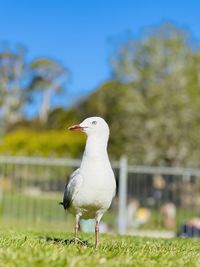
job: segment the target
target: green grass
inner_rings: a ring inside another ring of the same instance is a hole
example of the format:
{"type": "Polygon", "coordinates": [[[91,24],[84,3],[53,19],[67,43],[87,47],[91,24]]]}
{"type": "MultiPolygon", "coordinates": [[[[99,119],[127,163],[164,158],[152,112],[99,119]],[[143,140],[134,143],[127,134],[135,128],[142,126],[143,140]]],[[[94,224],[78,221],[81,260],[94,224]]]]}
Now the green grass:
{"type": "Polygon", "coordinates": [[[157,267],[172,266],[176,267],[183,266],[200,266],[200,240],[190,239],[154,239],[112,235],[101,235],[101,242],[98,250],[94,250],[94,236],[91,234],[81,234],[80,237],[88,240],[89,245],[85,246],[76,244],[65,245],[64,243],[59,243],[47,242],[45,238],[47,236],[63,238],[63,239],[72,238],[72,234],[46,232],[35,232],[27,231],[23,232],[8,230],[0,230],[0,267],[66,267],[68,266],[73,267],[114,266],[137,266],[144,266],[149,267],[153,266],[157,267]]]}

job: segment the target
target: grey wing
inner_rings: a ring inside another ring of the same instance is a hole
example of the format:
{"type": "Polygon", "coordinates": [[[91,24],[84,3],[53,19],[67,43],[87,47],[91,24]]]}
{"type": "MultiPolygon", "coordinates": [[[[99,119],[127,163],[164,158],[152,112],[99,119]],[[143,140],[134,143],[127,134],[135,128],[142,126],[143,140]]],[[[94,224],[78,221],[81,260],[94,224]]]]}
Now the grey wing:
{"type": "Polygon", "coordinates": [[[80,174],[80,169],[77,169],[71,174],[65,186],[64,194],[63,198],[63,202],[61,203],[65,209],[69,208],[75,196],[78,192],[81,184],[82,184],[82,176],[80,174]]]}

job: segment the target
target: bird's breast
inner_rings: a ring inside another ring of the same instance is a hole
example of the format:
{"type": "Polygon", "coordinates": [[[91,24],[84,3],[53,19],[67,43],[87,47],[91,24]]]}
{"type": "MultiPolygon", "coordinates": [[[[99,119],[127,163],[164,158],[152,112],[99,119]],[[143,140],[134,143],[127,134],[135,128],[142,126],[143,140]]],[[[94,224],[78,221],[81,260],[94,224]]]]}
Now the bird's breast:
{"type": "Polygon", "coordinates": [[[96,165],[90,167],[90,169],[84,170],[80,170],[81,174],[83,178],[83,182],[76,197],[76,205],[86,207],[90,207],[92,206],[97,208],[99,207],[103,207],[106,209],[110,206],[114,193],[116,185],[114,175],[112,170],[111,167],[107,168],[103,168],[96,165]]]}

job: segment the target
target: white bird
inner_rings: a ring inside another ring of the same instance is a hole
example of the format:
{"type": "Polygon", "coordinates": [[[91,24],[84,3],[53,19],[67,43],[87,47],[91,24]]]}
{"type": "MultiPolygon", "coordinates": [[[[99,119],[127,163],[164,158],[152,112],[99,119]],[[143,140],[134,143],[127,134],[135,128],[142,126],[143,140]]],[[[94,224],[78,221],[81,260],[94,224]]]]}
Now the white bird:
{"type": "Polygon", "coordinates": [[[80,168],[74,171],[70,176],[65,187],[64,195],[62,205],[73,214],[76,216],[75,233],[75,239],[77,239],[77,234],[79,226],[79,222],[80,218],[87,219],[95,219],[96,222],[95,227],[95,247],[98,248],[99,238],[99,224],[103,215],[110,206],[116,190],[116,183],[113,171],[109,159],[107,151],[107,144],[109,137],[109,128],[105,120],[99,117],[91,117],[86,119],[78,125],[71,126],[68,129],[73,131],[78,130],[87,134],[87,140],[80,168]]]}

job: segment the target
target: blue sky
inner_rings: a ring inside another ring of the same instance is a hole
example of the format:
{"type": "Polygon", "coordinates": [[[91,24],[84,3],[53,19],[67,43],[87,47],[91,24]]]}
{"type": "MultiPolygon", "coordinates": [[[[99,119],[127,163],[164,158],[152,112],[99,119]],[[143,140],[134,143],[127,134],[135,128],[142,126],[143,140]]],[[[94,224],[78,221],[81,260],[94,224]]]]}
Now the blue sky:
{"type": "Polygon", "coordinates": [[[72,80],[68,87],[68,91],[71,97],[68,99],[62,99],[62,104],[67,104],[71,98],[75,99],[93,90],[102,82],[110,77],[110,68],[108,63],[109,49],[109,39],[118,37],[127,31],[137,34],[142,27],[154,25],[167,20],[174,22],[179,26],[184,26],[190,29],[196,38],[200,39],[200,18],[199,14],[200,6],[200,1],[196,0],[173,0],[164,1],[152,0],[142,0],[138,1],[134,0],[40,0],[0,0],[0,42],[7,41],[12,46],[19,43],[25,45],[28,49],[28,56],[30,60],[40,56],[49,56],[58,60],[70,69],[72,76],[72,80]]]}

